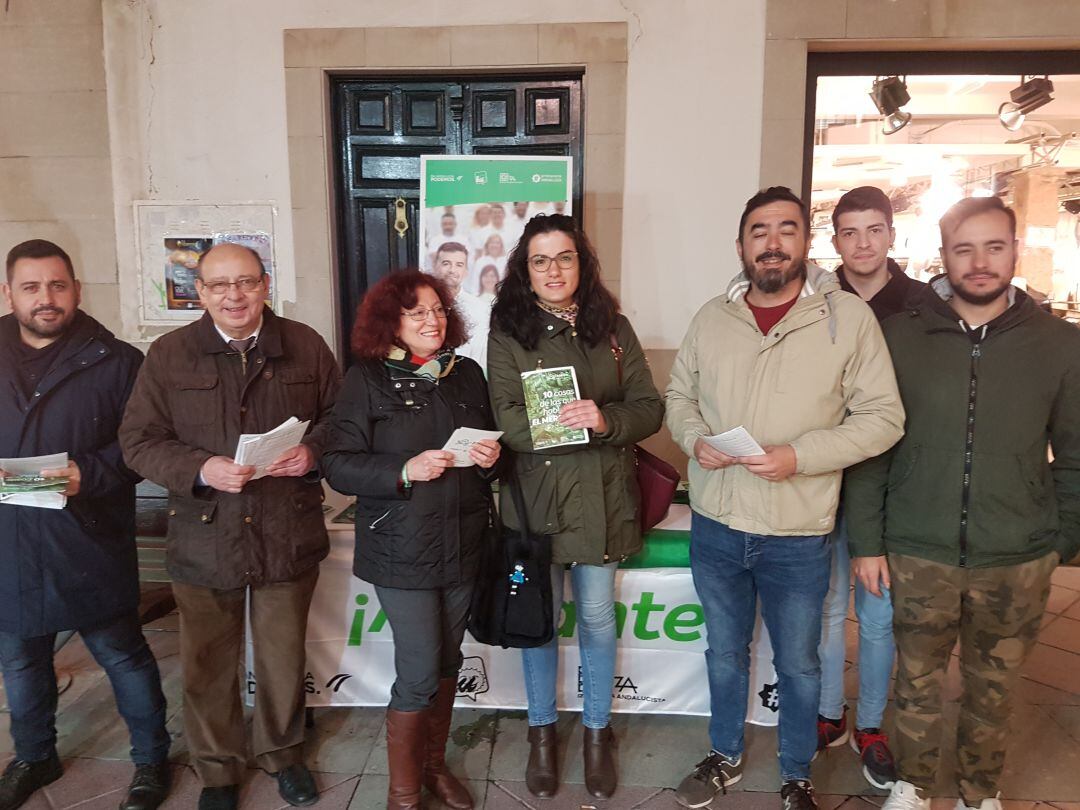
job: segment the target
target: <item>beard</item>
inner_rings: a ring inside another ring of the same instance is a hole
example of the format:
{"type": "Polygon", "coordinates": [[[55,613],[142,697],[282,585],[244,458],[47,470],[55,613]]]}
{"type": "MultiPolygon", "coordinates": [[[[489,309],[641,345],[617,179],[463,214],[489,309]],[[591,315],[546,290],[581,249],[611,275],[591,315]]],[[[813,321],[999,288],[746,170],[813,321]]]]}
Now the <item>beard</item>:
{"type": "Polygon", "coordinates": [[[28,314],[16,313],[16,318],[21,327],[27,332],[37,337],[46,339],[58,337],[64,333],[70,324],[72,319],[71,314],[57,307],[42,306],[33,310],[28,314]],[[42,312],[55,312],[63,317],[51,323],[40,323],[35,321],[35,317],[42,312]]]}
{"type": "Polygon", "coordinates": [[[969,304],[976,306],[981,306],[989,304],[995,301],[1001,296],[1006,293],[1011,283],[1011,279],[1006,279],[994,289],[985,292],[975,293],[960,285],[952,285],[953,293],[959,298],[969,304]]]}
{"type": "Polygon", "coordinates": [[[753,261],[743,260],[744,270],[752,285],[763,294],[772,294],[778,292],[791,282],[797,278],[806,279],[806,261],[802,260],[792,264],[785,270],[777,268],[770,268],[758,269],[757,263],[770,258],[791,259],[788,255],[778,251],[768,251],[758,255],[753,261]]]}

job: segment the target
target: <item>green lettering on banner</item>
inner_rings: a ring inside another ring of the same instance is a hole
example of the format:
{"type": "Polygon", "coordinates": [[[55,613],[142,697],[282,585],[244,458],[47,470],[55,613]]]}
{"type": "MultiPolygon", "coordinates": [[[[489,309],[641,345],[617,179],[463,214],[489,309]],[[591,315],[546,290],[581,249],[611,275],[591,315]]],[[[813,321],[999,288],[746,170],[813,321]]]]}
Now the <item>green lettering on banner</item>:
{"type": "Polygon", "coordinates": [[[568,200],[568,160],[462,160],[428,159],[425,163],[425,206],[430,207],[498,202],[554,202],[568,200]]]}
{"type": "Polygon", "coordinates": [[[664,619],[663,627],[665,635],[672,641],[689,642],[695,641],[701,638],[701,633],[695,630],[691,632],[684,632],[685,628],[699,627],[704,624],[703,610],[700,605],[692,604],[685,604],[673,608],[664,619]],[[691,617],[687,619],[680,618],[685,614],[691,617]]]}
{"type": "MultiPolygon", "coordinates": [[[[362,646],[364,633],[365,606],[368,604],[369,598],[366,594],[360,593],[355,597],[355,601],[359,608],[355,610],[347,641],[347,646],[362,646]]],[[[384,611],[380,608],[371,623],[367,628],[366,633],[377,633],[382,631],[386,624],[387,619],[384,611]]]]}
{"type": "Polygon", "coordinates": [[[631,606],[637,615],[634,626],[634,634],[636,638],[644,640],[653,640],[660,637],[660,632],[648,629],[649,614],[655,612],[661,612],[665,610],[665,604],[653,604],[653,592],[641,592],[640,601],[631,606]]]}

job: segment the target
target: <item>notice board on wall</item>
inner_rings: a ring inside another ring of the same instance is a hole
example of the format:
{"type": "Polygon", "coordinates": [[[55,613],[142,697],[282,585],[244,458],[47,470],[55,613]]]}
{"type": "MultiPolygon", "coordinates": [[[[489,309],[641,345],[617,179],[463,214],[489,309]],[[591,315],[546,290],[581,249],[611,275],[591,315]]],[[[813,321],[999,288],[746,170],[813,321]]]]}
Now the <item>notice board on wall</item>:
{"type": "Polygon", "coordinates": [[[199,257],[215,244],[229,242],[245,245],[257,253],[267,275],[267,300],[277,311],[278,305],[274,240],[275,206],[268,202],[233,202],[227,203],[134,201],[133,210],[137,246],[140,301],[140,326],[174,325],[199,319],[203,312],[195,282],[199,257]]]}

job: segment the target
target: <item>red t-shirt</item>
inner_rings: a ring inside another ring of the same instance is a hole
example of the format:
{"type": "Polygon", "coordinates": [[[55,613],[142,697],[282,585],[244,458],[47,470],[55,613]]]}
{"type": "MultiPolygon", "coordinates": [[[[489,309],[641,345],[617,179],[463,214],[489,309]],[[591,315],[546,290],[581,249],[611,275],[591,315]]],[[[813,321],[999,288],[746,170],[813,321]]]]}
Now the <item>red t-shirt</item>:
{"type": "Polygon", "coordinates": [[[752,304],[747,299],[747,304],[754,316],[758,326],[763,335],[767,334],[783,317],[794,305],[798,301],[799,295],[789,301],[777,306],[769,307],[759,307],[752,304]]]}

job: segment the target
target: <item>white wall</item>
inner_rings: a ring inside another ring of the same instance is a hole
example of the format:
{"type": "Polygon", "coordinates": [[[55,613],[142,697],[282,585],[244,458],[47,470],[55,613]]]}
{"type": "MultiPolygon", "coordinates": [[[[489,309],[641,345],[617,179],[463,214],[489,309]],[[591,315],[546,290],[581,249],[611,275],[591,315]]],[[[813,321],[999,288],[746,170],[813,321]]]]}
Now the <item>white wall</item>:
{"type": "MultiPolygon", "coordinates": [[[[284,299],[293,300],[292,281],[305,257],[292,255],[282,33],[286,29],[627,21],[630,35],[622,284],[622,303],[649,349],[676,348],[691,314],[737,271],[732,239],[742,204],[758,187],[766,0],[549,0],[543,4],[503,0],[413,0],[397,4],[361,0],[184,0],[103,0],[113,174],[124,335],[138,339],[134,249],[130,205],[133,199],[224,201],[271,200],[278,205],[277,255],[284,299]]],[[[332,307],[332,291],[302,289],[299,296],[320,296],[332,307]]]]}

